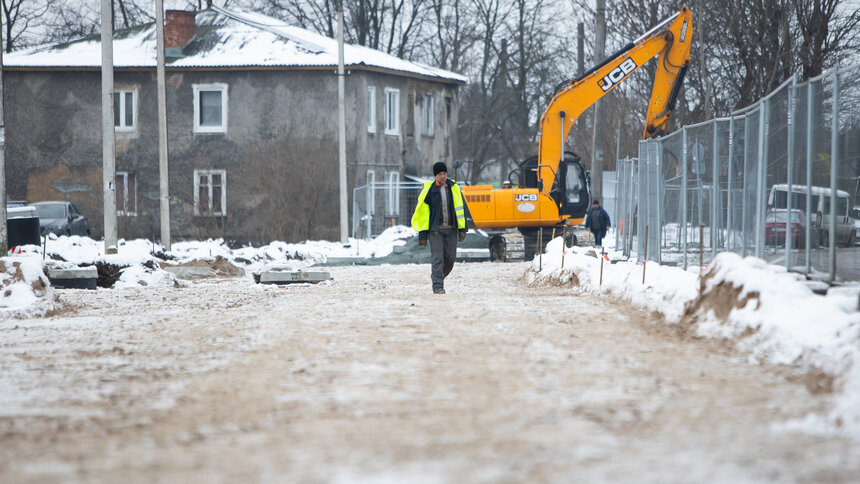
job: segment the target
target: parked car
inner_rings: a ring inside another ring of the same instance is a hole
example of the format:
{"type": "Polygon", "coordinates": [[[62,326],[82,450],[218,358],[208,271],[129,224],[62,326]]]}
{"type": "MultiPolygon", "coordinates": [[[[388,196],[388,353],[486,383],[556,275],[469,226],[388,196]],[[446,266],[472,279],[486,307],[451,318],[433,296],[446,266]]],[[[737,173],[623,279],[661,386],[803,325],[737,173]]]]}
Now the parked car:
{"type": "MultiPolygon", "coordinates": [[[[788,210],[784,209],[771,209],[767,214],[765,228],[766,244],[784,247],[786,243],[787,235],[790,229],[791,243],[791,248],[805,248],[806,236],[805,237],[806,226],[804,214],[801,210],[791,210],[790,215],[788,210]]],[[[815,244],[815,236],[813,235],[812,243],[815,244]]]]}
{"type": "MultiPolygon", "coordinates": [[[[810,198],[811,212],[809,221],[812,225],[813,231],[818,233],[818,243],[827,246],[830,230],[831,218],[832,190],[828,187],[819,187],[813,186],[808,194],[806,185],[792,185],[792,208],[804,210],[807,203],[807,194],[810,198]]],[[[855,244],[857,234],[854,221],[851,216],[851,209],[853,205],[849,194],[842,190],[837,190],[836,205],[836,220],[835,229],[837,245],[851,246],[855,244]]],[[[768,209],[788,208],[788,195],[787,184],[776,184],[771,187],[768,203],[768,209]]]]}
{"type": "Polygon", "coordinates": [[[73,235],[90,236],[90,230],[88,222],[86,218],[78,208],[71,202],[58,201],[35,202],[31,206],[36,207],[39,215],[41,232],[43,236],[51,232],[58,235],[73,235]]]}

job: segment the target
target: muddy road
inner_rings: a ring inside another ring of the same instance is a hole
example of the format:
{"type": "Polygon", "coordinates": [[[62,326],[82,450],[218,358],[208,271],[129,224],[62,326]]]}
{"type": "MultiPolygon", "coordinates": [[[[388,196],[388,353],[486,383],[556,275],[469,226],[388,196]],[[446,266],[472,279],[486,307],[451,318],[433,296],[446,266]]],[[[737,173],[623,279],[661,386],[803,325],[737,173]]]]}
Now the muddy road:
{"type": "Polygon", "coordinates": [[[65,309],[46,319],[0,321],[0,482],[300,482],[304,483],[711,482],[855,482],[860,473],[860,444],[831,435],[811,435],[791,430],[790,421],[829,408],[828,393],[811,394],[801,380],[781,369],[756,366],[716,343],[686,338],[656,322],[653,316],[598,297],[575,296],[570,289],[525,286],[522,264],[457,264],[442,296],[431,294],[428,265],[330,268],[335,281],[326,285],[274,287],[253,284],[250,278],[198,282],[187,288],[60,292],[65,309]]]}

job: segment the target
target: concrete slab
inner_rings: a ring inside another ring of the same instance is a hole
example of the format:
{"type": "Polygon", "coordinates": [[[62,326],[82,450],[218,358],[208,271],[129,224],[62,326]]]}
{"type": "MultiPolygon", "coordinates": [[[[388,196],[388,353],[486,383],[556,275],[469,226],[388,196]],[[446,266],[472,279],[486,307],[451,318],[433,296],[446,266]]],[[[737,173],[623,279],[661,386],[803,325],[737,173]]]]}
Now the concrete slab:
{"type": "Polygon", "coordinates": [[[46,271],[52,286],[63,289],[70,288],[95,290],[97,286],[98,276],[97,268],[92,266],[77,268],[61,268],[47,267],[46,271]]]}
{"type": "Polygon", "coordinates": [[[317,271],[267,271],[261,273],[259,278],[255,278],[258,283],[267,284],[282,284],[305,283],[317,283],[331,279],[329,272],[317,271]]]}
{"type": "Polygon", "coordinates": [[[471,262],[482,261],[486,261],[490,260],[490,253],[489,249],[463,249],[457,248],[457,254],[456,258],[458,261],[471,262]]]}
{"type": "Polygon", "coordinates": [[[218,275],[217,271],[213,268],[200,266],[172,266],[166,265],[161,267],[166,271],[181,279],[195,279],[213,277],[218,275]]]}
{"type": "Polygon", "coordinates": [[[339,265],[367,265],[368,259],[364,257],[350,256],[345,256],[341,257],[326,257],[326,264],[339,265]]]}

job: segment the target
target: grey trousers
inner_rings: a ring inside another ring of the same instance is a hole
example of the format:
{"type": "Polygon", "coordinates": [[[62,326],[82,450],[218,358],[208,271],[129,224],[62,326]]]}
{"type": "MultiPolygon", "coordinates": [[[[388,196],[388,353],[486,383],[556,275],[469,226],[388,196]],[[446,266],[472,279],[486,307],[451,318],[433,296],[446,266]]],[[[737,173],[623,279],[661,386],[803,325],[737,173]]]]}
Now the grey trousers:
{"type": "Polygon", "coordinates": [[[458,238],[458,231],[455,229],[432,232],[428,233],[428,237],[431,254],[431,274],[432,286],[434,291],[444,289],[444,279],[452,271],[456,258],[456,253],[458,238]]]}

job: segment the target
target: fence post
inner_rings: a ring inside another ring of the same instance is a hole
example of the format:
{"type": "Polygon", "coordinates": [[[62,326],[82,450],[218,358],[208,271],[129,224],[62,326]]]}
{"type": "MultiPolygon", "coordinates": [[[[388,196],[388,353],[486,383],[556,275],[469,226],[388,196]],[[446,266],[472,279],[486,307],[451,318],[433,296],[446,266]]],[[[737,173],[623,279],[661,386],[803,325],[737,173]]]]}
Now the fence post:
{"type": "Polygon", "coordinates": [[[732,184],[734,168],[733,166],[734,148],[734,117],[730,117],[729,122],[728,153],[727,199],[726,246],[726,250],[731,251],[733,246],[734,237],[733,236],[733,182],[732,184]]]}
{"type": "MultiPolygon", "coordinates": [[[[681,247],[683,255],[683,268],[686,270],[688,266],[687,243],[687,185],[688,157],[687,134],[687,127],[682,127],[682,141],[683,145],[682,154],[682,168],[681,199],[681,222],[679,228],[681,231],[681,247]]],[[[643,285],[644,283],[644,275],[643,277],[643,285]]]]}
{"type": "Polygon", "coordinates": [[[764,170],[766,150],[765,145],[765,138],[767,135],[767,119],[769,104],[769,100],[765,99],[759,106],[759,123],[758,152],[756,169],[758,176],[756,187],[756,206],[755,237],[756,245],[754,255],[759,258],[763,258],[764,254],[764,228],[765,222],[764,217],[765,213],[763,189],[765,184],[764,177],[765,170],[764,170]]]}
{"type": "Polygon", "coordinates": [[[699,238],[700,240],[700,265],[699,263],[700,275],[699,279],[700,281],[700,296],[704,292],[703,269],[704,264],[703,263],[704,244],[703,241],[704,228],[704,224],[700,224],[699,228],[700,230],[699,238]]]}
{"type": "Polygon", "coordinates": [[[808,275],[811,271],[811,213],[812,207],[811,203],[812,183],[813,131],[813,82],[807,81],[807,102],[806,145],[807,149],[806,170],[806,179],[807,183],[806,198],[806,227],[805,236],[806,240],[805,249],[805,273],[808,275]]]}
{"type": "Polygon", "coordinates": [[[741,254],[744,258],[748,255],[750,238],[747,233],[750,231],[748,213],[748,202],[749,196],[747,192],[749,185],[749,178],[750,174],[747,170],[751,129],[748,115],[744,114],[744,138],[743,161],[743,183],[741,191],[741,219],[742,250],[741,254]]]}
{"type": "MultiPolygon", "coordinates": [[[[656,145],[656,155],[655,176],[656,182],[658,185],[656,201],[656,224],[658,232],[655,238],[658,242],[658,248],[662,248],[663,209],[663,199],[664,189],[662,177],[662,167],[661,169],[663,150],[663,142],[661,138],[655,141],[656,145]]],[[[657,253],[657,262],[661,264],[662,262],[662,250],[660,249],[657,253]]]]}
{"type": "Polygon", "coordinates": [[[829,282],[832,284],[835,280],[836,276],[836,252],[835,248],[836,240],[836,235],[838,180],[838,152],[839,130],[839,77],[838,72],[834,72],[833,77],[833,84],[831,126],[831,155],[830,172],[831,190],[830,223],[828,241],[829,282]]]}
{"type": "Polygon", "coordinates": [[[787,162],[788,166],[787,175],[787,212],[788,216],[786,224],[785,257],[785,269],[790,272],[792,265],[792,244],[793,232],[791,223],[793,207],[793,180],[794,158],[794,128],[795,106],[795,87],[797,76],[795,72],[792,77],[792,83],[788,90],[787,131],[787,162]]]}
{"type": "Polygon", "coordinates": [[[710,223],[711,231],[711,248],[712,256],[716,256],[717,247],[719,239],[718,235],[720,231],[718,222],[721,218],[718,212],[718,201],[721,197],[721,191],[719,181],[719,142],[718,123],[716,119],[713,122],[713,153],[711,193],[711,219],[710,223]]]}

